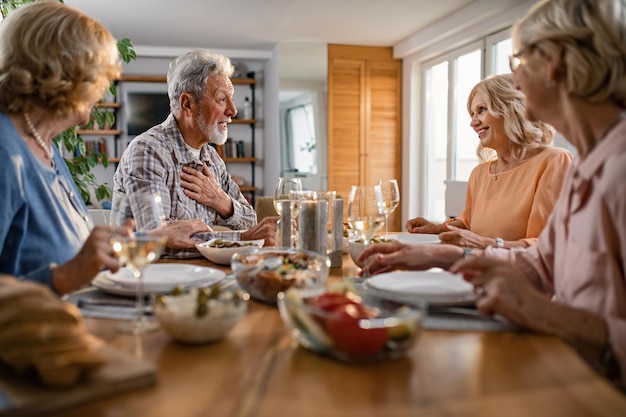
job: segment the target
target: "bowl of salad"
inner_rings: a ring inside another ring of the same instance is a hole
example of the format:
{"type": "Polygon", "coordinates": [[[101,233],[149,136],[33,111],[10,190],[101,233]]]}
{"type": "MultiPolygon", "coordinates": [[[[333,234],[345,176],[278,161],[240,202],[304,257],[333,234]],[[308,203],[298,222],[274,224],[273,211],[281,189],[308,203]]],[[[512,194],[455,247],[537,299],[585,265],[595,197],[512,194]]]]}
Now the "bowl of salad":
{"type": "Polygon", "coordinates": [[[331,286],[329,289],[290,289],[278,295],[278,307],[284,323],[300,346],[322,355],[347,362],[372,362],[403,357],[414,346],[420,335],[425,314],[424,310],[415,306],[407,305],[373,297],[363,298],[353,289],[344,287],[338,291],[331,286]]]}
{"type": "Polygon", "coordinates": [[[291,288],[305,289],[310,288],[323,288],[329,273],[330,262],[329,258],[311,251],[297,249],[269,247],[265,248],[253,248],[247,251],[234,254],[231,260],[231,269],[239,285],[250,294],[252,299],[271,304],[276,304],[276,298],[277,294],[291,288]]]}

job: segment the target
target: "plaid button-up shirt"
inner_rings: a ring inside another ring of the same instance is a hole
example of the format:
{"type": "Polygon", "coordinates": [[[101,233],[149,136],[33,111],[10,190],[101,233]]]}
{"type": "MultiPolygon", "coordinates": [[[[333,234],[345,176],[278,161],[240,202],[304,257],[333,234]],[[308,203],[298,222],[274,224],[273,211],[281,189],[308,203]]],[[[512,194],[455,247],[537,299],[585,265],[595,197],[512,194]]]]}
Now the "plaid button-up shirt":
{"type": "MultiPolygon", "coordinates": [[[[147,190],[160,193],[167,221],[190,219],[202,219],[208,225],[222,224],[236,230],[245,230],[256,224],[256,214],[252,206],[245,198],[227,171],[224,163],[213,147],[208,144],[202,146],[199,159],[195,158],[187,148],[181,133],[171,113],[165,121],[133,139],[123,153],[114,176],[114,194],[131,194],[140,190],[147,190]],[[234,211],[232,216],[223,220],[216,211],[186,196],[182,187],[180,175],[184,166],[201,167],[205,163],[223,189],[232,198],[234,211]]],[[[168,257],[185,258],[201,256],[196,250],[174,250],[166,249],[164,256],[168,257]]],[[[201,241],[207,240],[208,235],[194,237],[201,241]]],[[[141,223],[140,216],[135,220],[141,223]]]]}

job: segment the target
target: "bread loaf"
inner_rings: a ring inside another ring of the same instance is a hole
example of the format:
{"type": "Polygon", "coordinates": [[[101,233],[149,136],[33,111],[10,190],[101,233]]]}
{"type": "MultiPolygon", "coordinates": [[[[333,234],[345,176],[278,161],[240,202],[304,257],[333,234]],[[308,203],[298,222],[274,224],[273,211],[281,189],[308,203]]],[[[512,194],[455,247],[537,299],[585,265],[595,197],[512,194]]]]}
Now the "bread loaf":
{"type": "Polygon", "coordinates": [[[86,332],[78,309],[74,306],[63,302],[45,286],[33,282],[21,281],[9,276],[0,276],[0,360],[21,375],[35,374],[45,384],[51,386],[64,386],[73,385],[104,363],[104,358],[97,353],[103,342],[86,332]]]}

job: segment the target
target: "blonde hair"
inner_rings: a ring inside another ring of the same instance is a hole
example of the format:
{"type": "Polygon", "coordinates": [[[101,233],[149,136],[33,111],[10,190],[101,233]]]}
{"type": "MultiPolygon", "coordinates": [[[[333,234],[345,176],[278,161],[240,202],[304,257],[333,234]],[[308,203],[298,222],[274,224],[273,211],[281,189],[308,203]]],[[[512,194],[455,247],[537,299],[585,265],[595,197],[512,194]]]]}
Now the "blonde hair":
{"type": "Polygon", "coordinates": [[[57,2],[44,1],[28,4],[12,12],[0,25],[0,108],[6,112],[15,113],[28,110],[31,106],[40,106],[48,109],[55,115],[62,117],[77,111],[90,111],[87,107],[100,99],[112,80],[120,76],[121,67],[115,39],[105,27],[92,18],[79,11],[57,2]]]}
{"type": "Polygon", "coordinates": [[[592,103],[612,102],[623,108],[626,106],[626,2],[622,0],[543,0],[534,5],[525,17],[515,24],[512,32],[515,45],[525,48],[530,48],[545,42],[547,47],[559,45],[563,48],[563,69],[564,80],[568,93],[592,103]]]}
{"type": "MultiPolygon", "coordinates": [[[[481,94],[485,97],[489,114],[503,120],[504,131],[509,141],[510,152],[513,159],[522,159],[527,149],[551,145],[554,138],[554,128],[543,122],[531,122],[525,117],[526,108],[524,95],[516,89],[511,73],[489,77],[476,84],[470,92],[467,102],[467,111],[471,114],[471,103],[476,94],[481,94]]],[[[483,162],[495,158],[495,151],[479,144],[476,153],[483,162]]]]}

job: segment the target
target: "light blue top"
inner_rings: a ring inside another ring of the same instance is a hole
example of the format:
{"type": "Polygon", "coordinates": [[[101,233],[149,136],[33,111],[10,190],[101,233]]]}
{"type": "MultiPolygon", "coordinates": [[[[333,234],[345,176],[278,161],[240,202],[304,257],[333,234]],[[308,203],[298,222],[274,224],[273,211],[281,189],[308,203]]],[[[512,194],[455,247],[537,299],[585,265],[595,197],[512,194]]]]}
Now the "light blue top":
{"type": "Polygon", "coordinates": [[[80,196],[67,167],[61,155],[53,144],[54,167],[47,167],[34,156],[6,114],[0,111],[0,273],[13,275],[21,278],[30,279],[50,285],[50,263],[63,263],[76,256],[89,234],[91,221],[85,204],[80,196]]]}

